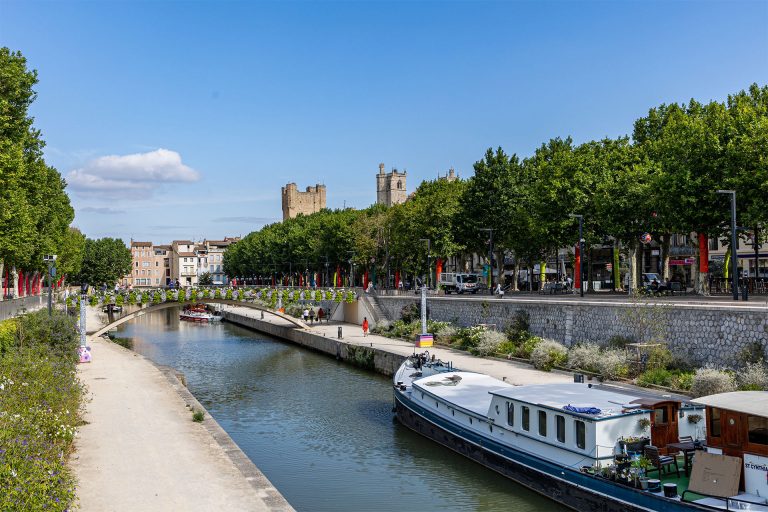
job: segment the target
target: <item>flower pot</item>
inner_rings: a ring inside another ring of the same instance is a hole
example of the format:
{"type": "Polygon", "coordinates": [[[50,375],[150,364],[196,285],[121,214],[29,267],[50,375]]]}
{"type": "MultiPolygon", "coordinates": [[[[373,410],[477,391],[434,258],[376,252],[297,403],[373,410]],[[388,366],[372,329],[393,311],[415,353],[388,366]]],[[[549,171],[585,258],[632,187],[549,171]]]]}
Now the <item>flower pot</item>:
{"type": "Polygon", "coordinates": [[[649,479],[646,477],[640,477],[639,480],[640,488],[643,490],[647,490],[648,488],[648,483],[649,479]]]}

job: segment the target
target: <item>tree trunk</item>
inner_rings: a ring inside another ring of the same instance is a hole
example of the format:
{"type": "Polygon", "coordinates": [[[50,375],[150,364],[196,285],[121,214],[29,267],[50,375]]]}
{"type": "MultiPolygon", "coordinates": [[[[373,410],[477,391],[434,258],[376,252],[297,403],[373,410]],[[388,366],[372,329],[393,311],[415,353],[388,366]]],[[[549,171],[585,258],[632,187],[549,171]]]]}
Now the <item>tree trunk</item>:
{"type": "Polygon", "coordinates": [[[13,299],[18,298],[18,290],[19,274],[14,266],[11,273],[11,282],[12,286],[10,288],[10,297],[13,299]]]}
{"type": "Polygon", "coordinates": [[[708,247],[701,248],[701,245],[708,242],[707,236],[698,236],[693,238],[694,249],[695,253],[695,261],[691,268],[692,278],[694,285],[694,293],[706,296],[709,296],[709,273],[702,270],[708,270],[708,247]],[[707,258],[706,264],[702,263],[702,258],[707,258]]]}
{"type": "Polygon", "coordinates": [[[661,235],[661,247],[662,263],[661,265],[662,277],[665,281],[670,279],[670,272],[669,263],[670,259],[669,255],[670,247],[670,240],[671,236],[668,232],[661,235]]]}
{"type": "Polygon", "coordinates": [[[630,293],[637,293],[638,289],[638,282],[639,274],[638,261],[640,257],[637,244],[633,243],[630,247],[629,260],[629,268],[628,291],[630,293]]]}
{"type": "Polygon", "coordinates": [[[3,301],[5,297],[4,296],[6,292],[6,291],[4,287],[5,282],[4,271],[4,260],[0,258],[0,301],[3,301]]]}
{"type": "Polygon", "coordinates": [[[515,261],[513,269],[513,279],[512,290],[514,291],[518,291],[518,284],[519,268],[519,264],[517,256],[515,256],[515,261]]]}

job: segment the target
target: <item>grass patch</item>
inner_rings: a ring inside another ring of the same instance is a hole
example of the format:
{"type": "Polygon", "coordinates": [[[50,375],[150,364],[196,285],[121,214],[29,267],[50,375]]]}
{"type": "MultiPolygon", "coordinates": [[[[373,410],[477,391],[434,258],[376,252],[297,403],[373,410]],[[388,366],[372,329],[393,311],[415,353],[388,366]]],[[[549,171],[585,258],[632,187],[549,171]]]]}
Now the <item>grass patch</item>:
{"type": "Polygon", "coordinates": [[[197,422],[199,423],[203,421],[205,417],[205,413],[201,410],[193,409],[192,412],[192,418],[193,422],[197,422]]]}

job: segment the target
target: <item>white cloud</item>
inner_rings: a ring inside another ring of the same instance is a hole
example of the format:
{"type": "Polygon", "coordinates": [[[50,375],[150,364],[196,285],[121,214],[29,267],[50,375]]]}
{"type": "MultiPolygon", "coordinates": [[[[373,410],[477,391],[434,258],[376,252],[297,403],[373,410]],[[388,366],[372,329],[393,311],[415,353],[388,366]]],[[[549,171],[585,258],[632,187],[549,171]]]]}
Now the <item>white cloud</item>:
{"type": "Polygon", "coordinates": [[[67,176],[67,182],[72,189],[83,195],[124,196],[145,196],[161,185],[169,183],[187,183],[197,181],[200,177],[198,172],[182,163],[181,157],[177,152],[161,148],[150,152],[125,155],[112,155],[99,157],[90,161],[82,167],[71,171],[67,176]]]}

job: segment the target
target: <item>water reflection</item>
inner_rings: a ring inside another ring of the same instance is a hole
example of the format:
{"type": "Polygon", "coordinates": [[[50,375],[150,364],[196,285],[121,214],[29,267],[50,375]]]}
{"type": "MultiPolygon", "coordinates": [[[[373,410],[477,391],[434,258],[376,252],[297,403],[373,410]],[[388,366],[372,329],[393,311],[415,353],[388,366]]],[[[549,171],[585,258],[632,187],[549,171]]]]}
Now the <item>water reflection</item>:
{"type": "Polygon", "coordinates": [[[393,421],[390,381],[386,377],[358,370],[329,358],[227,323],[208,325],[180,322],[175,308],[144,316],[121,326],[119,336],[134,338],[134,350],[161,364],[173,366],[185,374],[191,391],[298,511],[441,511],[560,510],[555,504],[428,440],[393,421]]]}

